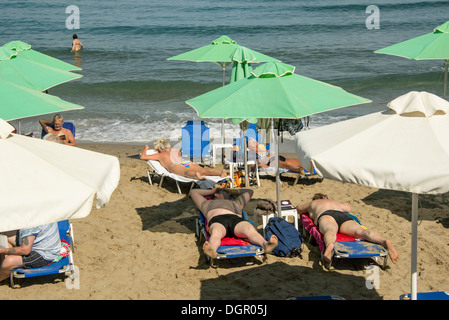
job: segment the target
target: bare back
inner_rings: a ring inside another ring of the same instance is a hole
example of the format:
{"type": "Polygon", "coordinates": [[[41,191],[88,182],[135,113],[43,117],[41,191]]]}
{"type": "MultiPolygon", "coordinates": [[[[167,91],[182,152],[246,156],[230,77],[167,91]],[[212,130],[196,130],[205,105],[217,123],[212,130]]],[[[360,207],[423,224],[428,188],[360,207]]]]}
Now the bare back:
{"type": "Polygon", "coordinates": [[[148,146],[146,146],[140,157],[141,160],[156,160],[160,162],[163,167],[170,171],[169,169],[173,164],[175,161],[179,161],[183,159],[179,156],[179,150],[177,153],[175,150],[171,149],[165,149],[162,151],[155,151],[157,152],[151,154],[147,154],[147,150],[149,150],[148,146]]]}
{"type": "Polygon", "coordinates": [[[345,212],[350,212],[352,209],[350,205],[345,203],[341,203],[337,201],[330,199],[318,199],[310,202],[309,204],[302,207],[298,206],[298,212],[301,213],[300,210],[303,212],[308,212],[310,218],[314,220],[315,224],[316,224],[319,217],[322,213],[328,210],[335,210],[345,212]]]}

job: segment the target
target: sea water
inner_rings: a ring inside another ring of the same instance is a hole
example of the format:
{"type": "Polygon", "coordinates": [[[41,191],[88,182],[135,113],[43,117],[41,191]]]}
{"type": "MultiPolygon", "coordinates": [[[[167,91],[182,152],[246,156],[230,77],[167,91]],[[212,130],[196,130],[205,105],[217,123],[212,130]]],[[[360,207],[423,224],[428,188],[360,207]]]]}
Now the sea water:
{"type": "MultiPolygon", "coordinates": [[[[368,1],[346,0],[328,0],[314,1],[304,0],[250,1],[180,0],[88,1],[27,0],[29,1],[0,1],[0,45],[13,40],[20,40],[31,44],[33,49],[81,67],[83,78],[51,88],[49,93],[71,102],[84,106],[83,110],[63,112],[64,119],[75,123],[77,140],[83,142],[127,143],[144,144],[163,138],[180,136],[182,126],[189,120],[198,119],[195,111],[185,101],[222,85],[222,72],[219,66],[210,62],[166,61],[170,57],[205,45],[225,34],[242,45],[295,66],[298,74],[342,87],[349,92],[372,100],[372,103],[327,112],[310,117],[310,128],[321,126],[385,109],[389,101],[412,90],[431,92],[442,96],[443,61],[416,61],[387,55],[373,54],[375,50],[430,32],[437,26],[449,20],[449,1],[389,0],[368,1]],[[71,14],[65,11],[70,4],[79,8],[79,28],[74,30],[67,21],[71,14]],[[85,48],[77,54],[70,52],[72,36],[76,32],[85,48]],[[374,11],[366,10],[374,4],[378,14],[373,18],[374,11]],[[376,18],[377,25],[370,24],[376,18]]],[[[52,118],[52,114],[20,120],[22,132],[40,134],[39,118],[52,118]]],[[[215,138],[220,135],[221,120],[205,119],[215,138]]],[[[235,126],[227,122],[225,130],[234,132],[235,126]]],[[[225,77],[229,82],[230,66],[225,77]]],[[[12,121],[16,127],[19,121],[12,121]]]]}

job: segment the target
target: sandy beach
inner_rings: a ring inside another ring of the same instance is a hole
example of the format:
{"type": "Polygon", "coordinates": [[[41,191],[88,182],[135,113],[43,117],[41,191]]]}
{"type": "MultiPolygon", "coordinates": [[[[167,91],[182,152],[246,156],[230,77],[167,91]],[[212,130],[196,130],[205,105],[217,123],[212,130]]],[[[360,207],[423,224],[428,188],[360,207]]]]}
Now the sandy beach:
{"type": "MultiPolygon", "coordinates": [[[[256,259],[222,261],[217,268],[210,268],[195,236],[196,207],[187,195],[190,184],[182,184],[183,194],[178,194],[174,180],[166,179],[162,187],[149,184],[146,175],[148,165],[137,157],[144,146],[136,145],[80,144],[79,147],[117,156],[120,162],[121,174],[120,183],[107,206],[98,210],[94,208],[86,219],[72,220],[75,237],[74,261],[80,272],[80,285],[78,289],[68,289],[63,279],[30,279],[23,282],[21,289],[11,289],[5,281],[0,287],[0,299],[71,299],[80,300],[91,299],[210,300],[228,299],[233,300],[284,300],[291,297],[329,295],[340,296],[348,300],[398,300],[400,295],[410,292],[411,195],[403,192],[388,191],[312,178],[293,186],[294,176],[283,175],[281,189],[282,199],[288,199],[295,205],[310,200],[314,193],[322,192],[339,201],[350,203],[354,212],[366,227],[376,230],[393,242],[400,256],[398,264],[393,265],[390,261],[386,270],[378,270],[378,288],[369,289],[365,282],[373,273],[366,270],[368,262],[364,260],[347,260],[337,263],[329,272],[321,266],[319,248],[307,243],[303,246],[302,258],[282,258],[269,255],[266,262],[256,259]]],[[[449,290],[447,271],[449,260],[449,202],[443,200],[442,196],[421,196],[418,234],[418,288],[420,292],[449,290]]],[[[275,178],[263,177],[260,187],[254,187],[255,193],[246,210],[251,218],[258,199],[267,198],[275,199],[275,178]]]]}

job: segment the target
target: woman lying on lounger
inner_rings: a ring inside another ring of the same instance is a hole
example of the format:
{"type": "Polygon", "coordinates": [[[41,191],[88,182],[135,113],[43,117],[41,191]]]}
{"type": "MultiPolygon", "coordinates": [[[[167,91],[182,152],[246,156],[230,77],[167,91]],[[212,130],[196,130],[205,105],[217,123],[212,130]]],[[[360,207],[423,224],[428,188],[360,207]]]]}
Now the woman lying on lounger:
{"type": "MultiPolygon", "coordinates": [[[[256,153],[256,158],[260,167],[271,167],[275,166],[275,155],[271,154],[254,139],[249,139],[248,144],[248,149],[256,153]]],[[[282,156],[279,156],[279,168],[289,170],[295,172],[300,172],[304,174],[303,168],[299,160],[294,158],[286,158],[282,156]]]]}
{"type": "Polygon", "coordinates": [[[170,172],[178,175],[193,179],[203,180],[207,180],[206,176],[215,176],[226,177],[225,169],[221,171],[216,169],[202,167],[190,161],[183,161],[179,150],[172,148],[169,142],[164,139],[159,139],[154,147],[157,153],[149,155],[147,153],[147,149],[148,151],[150,146],[146,145],[140,157],[141,160],[156,160],[160,162],[162,166],[170,172]]]}
{"type": "Polygon", "coordinates": [[[190,196],[198,208],[203,214],[207,221],[209,228],[210,239],[204,243],[203,250],[209,257],[213,259],[217,257],[217,250],[221,243],[221,240],[225,237],[236,237],[246,239],[251,243],[260,246],[264,248],[265,253],[269,253],[277,246],[278,240],[274,234],[267,242],[263,237],[254,227],[251,223],[242,218],[242,210],[250,200],[254,191],[250,189],[221,189],[215,188],[213,189],[191,189],[190,196]],[[204,197],[208,195],[214,195],[213,200],[208,200],[204,197]],[[238,197],[234,199],[230,199],[231,194],[238,197]]]}

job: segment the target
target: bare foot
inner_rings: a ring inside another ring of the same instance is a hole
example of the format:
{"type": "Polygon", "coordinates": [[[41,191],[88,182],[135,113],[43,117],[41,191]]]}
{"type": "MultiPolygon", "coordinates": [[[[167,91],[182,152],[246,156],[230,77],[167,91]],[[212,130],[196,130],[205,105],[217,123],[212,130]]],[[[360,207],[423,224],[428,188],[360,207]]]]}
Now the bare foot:
{"type": "Polygon", "coordinates": [[[278,240],[277,236],[273,235],[270,238],[270,240],[264,244],[264,249],[265,253],[269,253],[275,249],[278,244],[278,240]]]}
{"type": "Polygon", "coordinates": [[[216,258],[218,254],[217,253],[212,247],[208,241],[205,241],[204,245],[203,246],[203,250],[206,255],[213,259],[215,259],[216,258]]]}
{"type": "Polygon", "coordinates": [[[326,269],[329,269],[332,261],[332,257],[334,245],[331,243],[326,247],[325,251],[322,256],[322,258],[323,264],[326,269]]]}
{"type": "Polygon", "coordinates": [[[398,260],[398,254],[391,242],[390,240],[385,240],[384,246],[388,251],[388,255],[389,253],[390,258],[394,264],[396,264],[398,260]]]}

